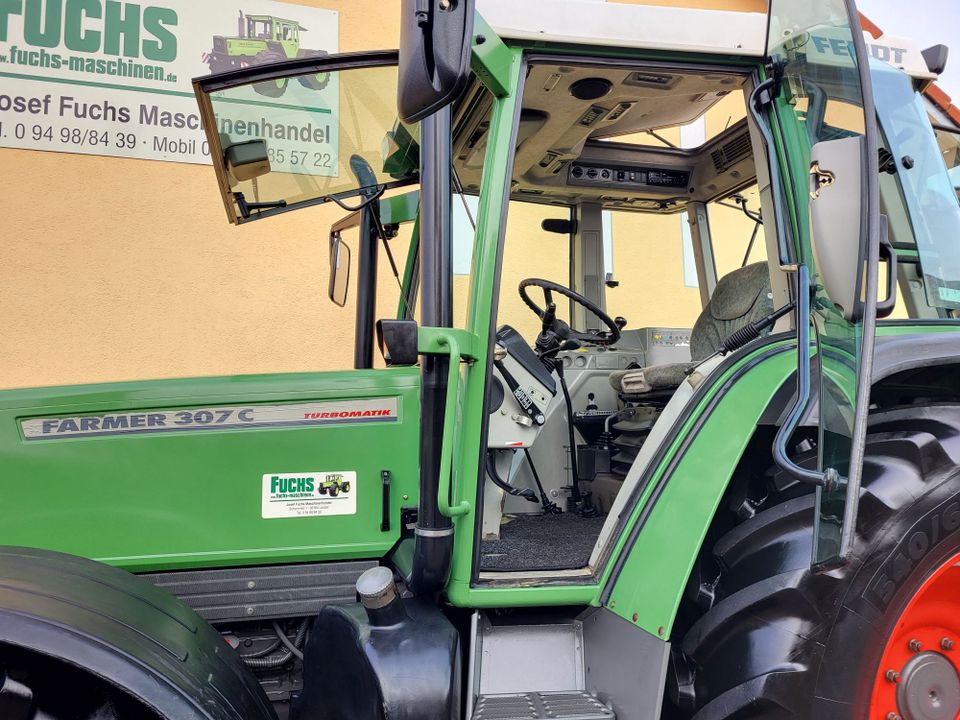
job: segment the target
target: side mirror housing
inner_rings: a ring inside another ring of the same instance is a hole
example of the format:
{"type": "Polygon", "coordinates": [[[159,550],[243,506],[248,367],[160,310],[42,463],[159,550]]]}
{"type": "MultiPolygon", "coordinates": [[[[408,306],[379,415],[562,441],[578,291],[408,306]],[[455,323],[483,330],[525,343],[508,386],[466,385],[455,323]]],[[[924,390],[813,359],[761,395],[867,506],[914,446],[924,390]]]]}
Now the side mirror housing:
{"type": "Polygon", "coordinates": [[[943,74],[946,68],[949,55],[949,47],[942,44],[938,44],[922,50],[922,54],[929,71],[934,74],[939,75],[943,74]]]}
{"type": "Polygon", "coordinates": [[[224,144],[224,157],[226,166],[231,176],[239,181],[247,181],[268,174],[271,170],[266,142],[260,138],[238,143],[224,144]]]}
{"type": "Polygon", "coordinates": [[[828,296],[848,322],[858,322],[862,314],[863,246],[861,239],[867,223],[863,182],[864,144],[861,135],[847,138],[818,142],[811,151],[810,186],[811,199],[809,205],[813,250],[820,279],[828,296]]]}
{"type": "Polygon", "coordinates": [[[416,365],[419,356],[418,349],[418,327],[415,320],[381,319],[376,322],[376,330],[378,345],[387,366],[410,365],[416,365]]]}
{"type": "Polygon", "coordinates": [[[338,233],[333,233],[330,239],[330,266],[328,292],[328,296],[333,303],[341,307],[345,306],[347,299],[349,285],[351,258],[351,252],[349,246],[344,243],[338,233]]]}
{"type": "Polygon", "coordinates": [[[474,0],[402,0],[399,63],[398,108],[400,118],[407,123],[414,123],[430,115],[451,102],[462,92],[469,76],[469,65],[474,18],[474,0]]]}

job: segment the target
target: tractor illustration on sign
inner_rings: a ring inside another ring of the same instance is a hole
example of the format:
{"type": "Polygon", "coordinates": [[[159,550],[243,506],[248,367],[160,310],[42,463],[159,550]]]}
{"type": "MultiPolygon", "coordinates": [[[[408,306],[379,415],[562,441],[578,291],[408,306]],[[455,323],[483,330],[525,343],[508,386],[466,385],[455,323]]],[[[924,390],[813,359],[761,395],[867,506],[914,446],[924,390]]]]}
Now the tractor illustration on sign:
{"type": "Polygon", "coordinates": [[[323,480],[319,483],[318,491],[320,495],[325,495],[329,494],[331,497],[335,497],[342,493],[349,493],[351,488],[351,484],[349,480],[345,480],[343,475],[338,473],[326,474],[323,480]]]}
{"type": "MultiPolygon", "coordinates": [[[[299,32],[308,30],[298,22],[267,15],[244,15],[241,10],[238,20],[238,34],[232,37],[213,36],[213,50],[203,58],[213,73],[296,58],[327,55],[326,51],[305,49],[300,46],[299,32]]],[[[285,93],[290,78],[273,81],[266,81],[253,85],[254,92],[276,99],[285,93]]],[[[298,76],[297,80],[305,87],[318,91],[324,89],[329,81],[329,72],[298,76]]]]}

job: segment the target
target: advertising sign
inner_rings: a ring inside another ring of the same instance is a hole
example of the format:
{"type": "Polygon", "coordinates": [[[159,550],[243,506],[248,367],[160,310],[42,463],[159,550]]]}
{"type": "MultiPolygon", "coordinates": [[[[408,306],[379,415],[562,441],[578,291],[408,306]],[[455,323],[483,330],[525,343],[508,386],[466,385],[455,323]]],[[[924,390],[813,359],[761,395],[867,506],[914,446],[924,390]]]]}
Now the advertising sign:
{"type": "MultiPolygon", "coordinates": [[[[156,0],[150,4],[112,0],[3,0],[0,4],[0,147],[55,151],[209,164],[209,153],[191,84],[192,77],[296,57],[320,56],[338,51],[338,12],[264,0],[156,0]]],[[[249,96],[234,97],[238,112],[248,118],[257,108],[266,116],[282,116],[294,107],[302,112],[307,105],[317,116],[336,117],[338,90],[335,78],[320,74],[282,82],[262,83],[249,89],[249,96]]],[[[335,152],[336,135],[322,122],[288,133],[273,127],[272,152],[335,152]]]]}

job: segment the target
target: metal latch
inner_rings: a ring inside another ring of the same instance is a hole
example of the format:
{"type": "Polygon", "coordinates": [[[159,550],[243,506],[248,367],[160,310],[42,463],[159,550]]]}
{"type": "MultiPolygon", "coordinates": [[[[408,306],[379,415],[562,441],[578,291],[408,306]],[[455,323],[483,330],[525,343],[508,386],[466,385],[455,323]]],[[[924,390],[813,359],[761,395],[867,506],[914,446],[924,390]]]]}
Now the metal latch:
{"type": "Polygon", "coordinates": [[[810,169],[811,183],[811,188],[810,195],[812,199],[818,199],[821,188],[829,187],[833,185],[836,179],[835,174],[827,170],[823,170],[820,166],[818,162],[813,162],[810,169]]]}

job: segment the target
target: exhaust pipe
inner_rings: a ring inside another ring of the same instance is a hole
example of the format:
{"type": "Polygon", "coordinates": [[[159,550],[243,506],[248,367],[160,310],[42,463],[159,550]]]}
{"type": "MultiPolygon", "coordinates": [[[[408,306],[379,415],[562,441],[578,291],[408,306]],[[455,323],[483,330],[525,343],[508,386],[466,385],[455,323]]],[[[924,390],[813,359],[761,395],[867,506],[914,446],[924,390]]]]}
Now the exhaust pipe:
{"type": "MultiPolygon", "coordinates": [[[[421,319],[424,326],[452,327],[451,156],[451,111],[449,104],[421,121],[421,204],[420,227],[421,279],[421,319]]],[[[453,522],[440,513],[438,502],[439,475],[449,359],[441,356],[426,355],[421,360],[421,381],[420,489],[418,519],[415,530],[415,548],[409,585],[412,591],[419,596],[434,595],[444,588],[449,576],[453,544],[453,522]]]]}

